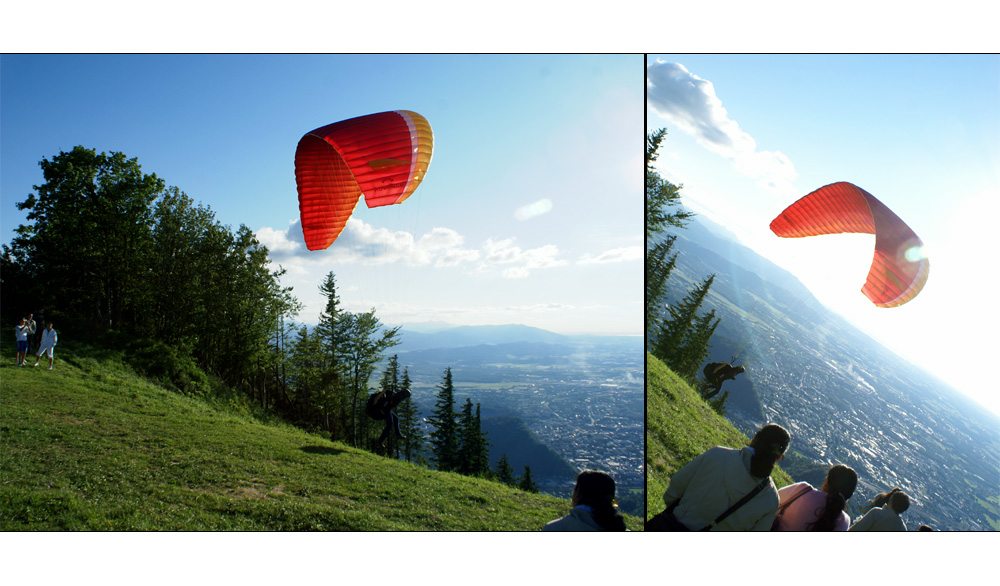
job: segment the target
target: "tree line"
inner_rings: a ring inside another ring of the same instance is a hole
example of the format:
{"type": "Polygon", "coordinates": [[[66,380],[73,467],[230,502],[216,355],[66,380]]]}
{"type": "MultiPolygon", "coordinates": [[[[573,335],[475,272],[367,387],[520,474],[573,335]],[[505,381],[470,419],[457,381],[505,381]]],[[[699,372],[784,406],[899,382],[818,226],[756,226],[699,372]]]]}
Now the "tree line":
{"type": "MultiPolygon", "coordinates": [[[[189,394],[234,390],[252,407],[356,447],[371,449],[382,424],[363,414],[371,377],[388,350],[399,343],[399,328],[384,327],[373,309],[357,314],[342,309],[333,271],[327,274],[319,289],[327,300],[317,326],[310,329],[293,321],[303,306],[280,281],[284,269],[272,269],[267,250],[245,224],[234,230],[216,220],[214,212],[156,176],[144,173],[136,158],[79,147],[40,161],[44,182],[16,206],[28,215],[0,256],[3,318],[6,324],[30,313],[58,323],[62,332],[96,345],[118,347],[138,370],[189,394]]],[[[469,400],[455,412],[450,367],[439,390],[437,405],[427,422],[435,428],[425,440],[418,411],[409,399],[399,406],[401,429],[406,438],[399,446],[392,437],[386,453],[409,461],[422,462],[428,448],[437,468],[535,488],[528,468],[518,482],[504,457],[496,472],[489,469],[488,444],[480,424],[479,407],[469,400]]],[[[409,375],[393,355],[381,377],[381,387],[410,388],[409,375]]]]}
{"type": "Polygon", "coordinates": [[[666,129],[660,129],[646,136],[645,163],[645,217],[647,249],[645,271],[646,289],[645,293],[646,341],[650,352],[699,391],[713,409],[723,414],[729,390],[715,397],[709,397],[710,386],[698,376],[709,354],[712,336],[720,322],[713,309],[705,313],[699,313],[714,281],[714,274],[708,276],[681,297],[670,293],[670,275],[675,267],[678,255],[672,251],[677,236],[666,233],[668,228],[684,228],[694,214],[681,206],[681,187],[663,179],[653,167],[659,147],[667,133],[666,129]],[[672,296],[676,301],[667,303],[672,296]]]}

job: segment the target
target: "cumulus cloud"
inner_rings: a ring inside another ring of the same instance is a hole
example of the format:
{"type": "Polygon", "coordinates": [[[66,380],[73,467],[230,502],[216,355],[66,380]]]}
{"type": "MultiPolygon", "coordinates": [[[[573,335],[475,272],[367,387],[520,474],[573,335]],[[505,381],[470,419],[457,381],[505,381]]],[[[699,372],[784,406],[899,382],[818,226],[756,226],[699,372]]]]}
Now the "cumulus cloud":
{"type": "Polygon", "coordinates": [[[479,259],[479,251],[463,248],[464,237],[451,229],[438,227],[417,239],[409,232],[376,227],[352,216],[348,221],[342,233],[329,248],[319,251],[308,251],[305,245],[299,220],[292,221],[286,230],[282,231],[269,227],[264,227],[257,231],[258,240],[269,248],[271,259],[278,263],[289,263],[319,260],[324,262],[353,263],[372,265],[400,262],[413,266],[433,265],[448,266],[479,259]]]}
{"type": "Polygon", "coordinates": [[[782,195],[798,193],[790,184],[797,176],[794,166],[787,156],[778,151],[758,151],[756,141],[747,133],[740,128],[738,123],[730,118],[712,83],[688,71],[682,64],[659,61],[647,65],[647,104],[655,111],[707,149],[731,160],[738,171],[747,176],[758,180],[758,185],[772,192],[782,195]]]}
{"type": "Polygon", "coordinates": [[[480,265],[480,271],[487,271],[500,265],[513,265],[502,270],[502,275],[507,278],[526,278],[530,273],[529,269],[542,269],[565,265],[566,261],[559,258],[560,253],[556,245],[546,245],[536,248],[524,250],[515,244],[515,238],[496,240],[490,237],[483,246],[483,261],[480,265]]]}
{"type": "Polygon", "coordinates": [[[532,270],[551,268],[567,264],[556,245],[546,245],[530,249],[522,249],[513,238],[500,239],[488,238],[479,249],[465,247],[465,237],[451,228],[437,227],[417,238],[412,233],[375,227],[356,218],[351,218],[336,241],[326,250],[310,251],[306,248],[299,220],[292,221],[285,231],[266,226],[257,231],[258,240],[269,249],[271,260],[293,274],[306,272],[304,266],[317,262],[324,263],[378,265],[390,263],[403,263],[412,266],[457,267],[464,265],[481,273],[495,271],[508,279],[520,279],[528,277],[532,270]]]}
{"type": "Polygon", "coordinates": [[[642,246],[630,246],[618,248],[608,250],[595,256],[588,254],[583,255],[578,261],[578,264],[599,264],[621,262],[632,261],[642,259],[644,254],[642,246]]]}

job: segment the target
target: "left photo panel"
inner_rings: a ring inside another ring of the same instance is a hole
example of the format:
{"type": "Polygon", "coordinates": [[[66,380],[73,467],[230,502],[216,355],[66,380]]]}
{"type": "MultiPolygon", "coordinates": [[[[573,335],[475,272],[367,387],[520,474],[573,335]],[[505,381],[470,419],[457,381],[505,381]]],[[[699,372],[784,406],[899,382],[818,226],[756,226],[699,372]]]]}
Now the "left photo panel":
{"type": "Polygon", "coordinates": [[[645,517],[644,213],[642,147],[645,130],[644,55],[363,55],[5,54],[0,57],[0,227],[3,330],[0,380],[2,433],[0,531],[113,531],[641,531],[645,517]]]}

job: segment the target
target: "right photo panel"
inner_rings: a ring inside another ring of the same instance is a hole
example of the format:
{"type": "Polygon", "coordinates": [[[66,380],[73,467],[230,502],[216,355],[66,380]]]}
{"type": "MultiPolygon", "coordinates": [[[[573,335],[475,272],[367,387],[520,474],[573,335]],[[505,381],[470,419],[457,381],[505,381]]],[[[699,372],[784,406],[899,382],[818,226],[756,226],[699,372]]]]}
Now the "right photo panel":
{"type": "Polygon", "coordinates": [[[997,324],[989,309],[995,299],[996,218],[1000,216],[1000,55],[796,55],[646,54],[646,130],[645,151],[646,531],[995,531],[1000,529],[1000,394],[990,372],[997,324]]]}

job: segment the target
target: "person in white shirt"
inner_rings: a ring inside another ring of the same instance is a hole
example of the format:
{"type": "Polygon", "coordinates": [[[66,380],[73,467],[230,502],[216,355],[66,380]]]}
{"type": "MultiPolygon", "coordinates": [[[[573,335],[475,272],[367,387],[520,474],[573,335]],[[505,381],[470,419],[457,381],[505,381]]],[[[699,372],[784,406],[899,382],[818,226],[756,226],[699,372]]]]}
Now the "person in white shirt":
{"type": "Polygon", "coordinates": [[[17,355],[17,366],[24,366],[28,343],[29,327],[25,318],[21,318],[20,322],[16,327],[17,355]]]}
{"type": "Polygon", "coordinates": [[[770,530],[779,505],[778,491],[770,477],[774,467],[782,458],[790,443],[790,434],[783,428],[772,423],[759,429],[749,446],[738,450],[715,446],[697,457],[679,470],[672,476],[663,500],[675,520],[691,531],[705,530],[724,531],[770,530]],[[718,523],[714,520],[754,491],[759,484],[762,488],[742,506],[718,523]]]}
{"type": "Polygon", "coordinates": [[[43,331],[40,346],[36,358],[36,363],[32,366],[38,366],[40,357],[47,352],[50,363],[48,369],[52,371],[54,362],[54,348],[58,339],[57,332],[53,329],[53,325],[50,321],[43,331]]]}
{"type": "Polygon", "coordinates": [[[909,508],[909,497],[901,491],[891,494],[889,502],[880,508],[874,508],[868,511],[863,517],[850,527],[849,531],[906,531],[906,525],[899,516],[909,508]]]}

